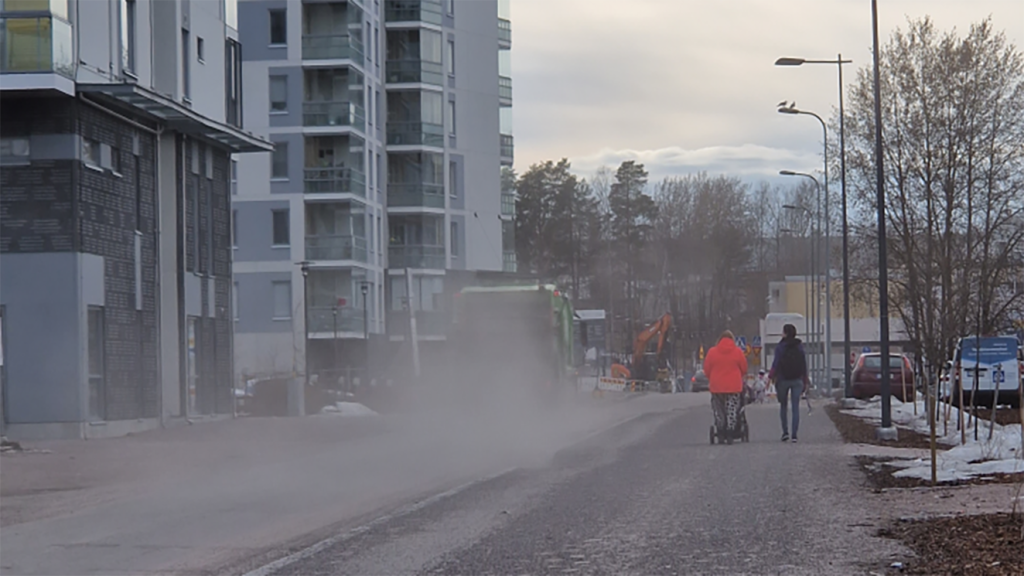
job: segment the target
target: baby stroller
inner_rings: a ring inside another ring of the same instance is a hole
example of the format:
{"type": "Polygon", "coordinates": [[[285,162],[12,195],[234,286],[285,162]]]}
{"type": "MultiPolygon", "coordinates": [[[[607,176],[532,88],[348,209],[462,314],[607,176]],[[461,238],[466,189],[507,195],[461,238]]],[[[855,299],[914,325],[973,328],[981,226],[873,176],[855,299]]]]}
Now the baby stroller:
{"type": "Polygon", "coordinates": [[[711,444],[720,443],[731,444],[737,439],[743,442],[749,442],[749,429],[745,413],[745,407],[749,402],[749,393],[745,386],[743,393],[736,394],[712,394],[712,403],[714,419],[709,432],[709,439],[711,444]]]}

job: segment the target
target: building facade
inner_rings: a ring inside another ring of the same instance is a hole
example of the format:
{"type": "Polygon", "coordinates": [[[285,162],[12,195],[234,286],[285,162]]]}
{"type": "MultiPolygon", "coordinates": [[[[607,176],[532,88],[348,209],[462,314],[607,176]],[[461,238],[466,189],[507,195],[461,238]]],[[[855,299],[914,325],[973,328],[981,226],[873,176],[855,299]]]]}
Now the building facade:
{"type": "Polygon", "coordinates": [[[338,367],[366,366],[371,339],[402,338],[400,315],[411,305],[417,313],[422,338],[443,338],[443,296],[451,271],[502,270],[515,242],[507,233],[515,205],[502,189],[502,168],[512,164],[510,49],[511,41],[507,2],[482,0],[240,0],[239,20],[244,52],[246,125],[275,143],[274,153],[240,159],[234,212],[235,228],[236,370],[245,376],[306,372],[320,373],[338,367]]]}
{"type": "Polygon", "coordinates": [[[179,0],[0,0],[0,324],[3,341],[3,415],[7,434],[18,437],[84,437],[112,435],[158,426],[171,418],[233,412],[230,237],[232,153],[272,150],[271,143],[242,130],[240,49],[234,0],[213,1],[179,0]]]}

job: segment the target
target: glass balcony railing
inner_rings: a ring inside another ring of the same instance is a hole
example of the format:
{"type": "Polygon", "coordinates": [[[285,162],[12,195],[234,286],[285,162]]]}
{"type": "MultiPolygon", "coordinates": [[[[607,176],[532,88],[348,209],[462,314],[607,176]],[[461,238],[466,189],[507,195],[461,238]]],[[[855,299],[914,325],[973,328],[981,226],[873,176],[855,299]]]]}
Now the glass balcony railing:
{"type": "Polygon", "coordinates": [[[387,145],[415,145],[444,147],[444,126],[440,124],[417,122],[388,121],[387,126],[387,145]]]}
{"type": "Polygon", "coordinates": [[[360,262],[367,262],[367,246],[365,237],[349,235],[321,235],[319,236],[307,236],[305,240],[305,249],[306,259],[314,261],[345,260],[352,260],[360,262]]]}
{"type": "Polygon", "coordinates": [[[511,35],[511,24],[510,20],[502,18],[498,18],[498,34],[499,44],[502,44],[506,46],[510,46],[512,38],[511,35]]]}
{"type": "Polygon", "coordinates": [[[428,183],[388,183],[388,207],[414,207],[445,208],[444,184],[428,183]]]}
{"type": "Polygon", "coordinates": [[[512,78],[505,76],[499,76],[499,98],[506,100],[512,100],[512,78]]]}
{"type": "Polygon", "coordinates": [[[356,60],[361,62],[364,58],[362,41],[349,35],[315,35],[307,34],[302,36],[302,59],[307,60],[321,60],[344,59],[356,60]]]}
{"type": "Polygon", "coordinates": [[[515,216],[515,194],[503,193],[501,195],[501,215],[506,216],[515,216]]]}
{"type": "Polygon", "coordinates": [[[393,245],[388,248],[389,268],[411,268],[444,269],[446,264],[445,246],[423,245],[393,245]]]}
{"type": "Polygon", "coordinates": [[[385,10],[385,22],[425,22],[438,25],[443,24],[443,9],[441,0],[387,0],[385,10]]]}
{"type": "Polygon", "coordinates": [[[61,19],[48,17],[0,17],[0,73],[38,73],[53,72],[71,79],[75,78],[75,64],[73,54],[73,37],[71,25],[61,19]]]}
{"type": "Polygon", "coordinates": [[[512,159],[514,156],[514,139],[512,135],[500,134],[500,157],[507,159],[512,159]]]}
{"type": "Polygon", "coordinates": [[[304,173],[304,190],[306,194],[351,193],[362,197],[366,196],[365,175],[361,172],[351,168],[339,168],[329,167],[327,168],[305,168],[304,173]]]}
{"type": "MultiPolygon", "coordinates": [[[[311,306],[308,311],[309,317],[309,331],[315,333],[351,332],[364,333],[362,308],[356,309],[348,307],[339,308],[316,306],[311,306]]],[[[371,325],[374,320],[371,315],[371,325]]]]}
{"type": "Polygon", "coordinates": [[[355,103],[340,101],[324,101],[322,102],[303,102],[303,125],[311,127],[342,126],[350,126],[365,130],[365,115],[363,107],[355,103]]]}
{"type": "Polygon", "coordinates": [[[503,254],[503,272],[516,272],[517,268],[516,255],[514,251],[504,251],[503,254]]]}
{"type": "Polygon", "coordinates": [[[387,60],[386,65],[386,83],[421,83],[439,85],[443,85],[443,71],[441,63],[419,60],[387,60]]]}

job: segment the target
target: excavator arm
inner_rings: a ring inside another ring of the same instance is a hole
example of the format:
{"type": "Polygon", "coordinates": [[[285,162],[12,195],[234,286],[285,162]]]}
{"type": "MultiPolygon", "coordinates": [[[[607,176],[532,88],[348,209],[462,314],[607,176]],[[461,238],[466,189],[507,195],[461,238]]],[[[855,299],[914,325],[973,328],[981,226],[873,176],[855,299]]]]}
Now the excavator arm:
{"type": "Polygon", "coordinates": [[[658,320],[640,332],[634,341],[633,360],[634,372],[641,365],[648,346],[650,342],[654,337],[658,336],[657,355],[660,362],[666,340],[670,331],[672,323],[672,314],[666,313],[658,320]]]}

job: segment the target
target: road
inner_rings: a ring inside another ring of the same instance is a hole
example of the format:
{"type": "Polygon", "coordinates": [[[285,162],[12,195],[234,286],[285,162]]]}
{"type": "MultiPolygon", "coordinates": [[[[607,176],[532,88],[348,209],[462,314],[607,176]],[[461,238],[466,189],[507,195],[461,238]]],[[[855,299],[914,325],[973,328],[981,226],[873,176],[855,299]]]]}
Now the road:
{"type": "Polygon", "coordinates": [[[859,499],[862,480],[840,448],[836,431],[821,410],[806,418],[798,446],[778,442],[776,406],[751,406],[752,443],[709,447],[707,394],[648,395],[629,401],[584,403],[565,414],[524,423],[490,417],[431,430],[422,422],[389,422],[353,435],[349,423],[319,419],[314,442],[306,429],[267,444],[263,456],[253,448],[220,467],[216,455],[160,480],[143,476],[118,488],[123,497],[86,489],[71,510],[4,526],[0,532],[3,574],[244,574],[251,576],[344,574],[854,574],[886,565],[887,544],[871,536],[872,514],[859,499]]]}

